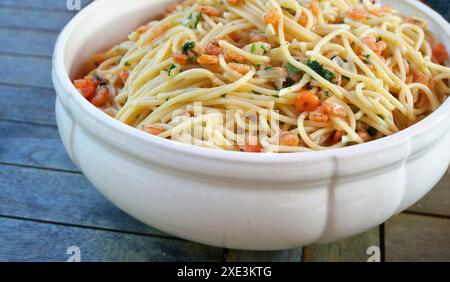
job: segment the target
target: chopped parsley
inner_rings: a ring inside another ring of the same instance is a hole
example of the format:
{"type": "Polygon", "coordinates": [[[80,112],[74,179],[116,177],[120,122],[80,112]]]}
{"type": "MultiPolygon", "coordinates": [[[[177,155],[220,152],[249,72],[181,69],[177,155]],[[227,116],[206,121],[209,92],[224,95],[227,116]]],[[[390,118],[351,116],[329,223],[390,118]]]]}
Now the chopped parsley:
{"type": "Polygon", "coordinates": [[[220,95],[222,96],[220,97],[224,98],[228,95],[225,93],[220,95]]]}
{"type": "Polygon", "coordinates": [[[256,44],[253,43],[251,46],[251,50],[250,50],[253,55],[256,51],[256,44]]]}
{"type": "Polygon", "coordinates": [[[193,50],[195,47],[195,42],[193,41],[189,41],[184,44],[182,48],[182,52],[184,55],[188,55],[189,51],[193,50]]]}
{"type": "Polygon", "coordinates": [[[123,64],[127,67],[131,66],[129,65],[131,64],[127,61],[123,64]]]}
{"type": "Polygon", "coordinates": [[[372,137],[373,137],[378,133],[377,129],[373,128],[375,127],[369,126],[367,130],[367,133],[372,137]]]}
{"type": "Polygon", "coordinates": [[[257,95],[262,95],[262,93],[252,90],[252,94],[253,93],[257,95]]]}
{"type": "Polygon", "coordinates": [[[376,115],[383,120],[386,118],[382,115],[380,114],[376,115]]]}
{"type": "Polygon", "coordinates": [[[189,62],[192,63],[196,63],[197,61],[198,56],[197,58],[197,56],[193,56],[189,58],[189,62]]]}
{"type": "Polygon", "coordinates": [[[310,68],[322,77],[328,81],[332,83],[334,83],[333,82],[335,78],[335,74],[332,72],[324,68],[323,65],[316,61],[308,60],[307,66],[310,68]]]}
{"type": "Polygon", "coordinates": [[[298,74],[301,70],[295,66],[293,65],[289,62],[287,62],[284,66],[287,70],[289,75],[292,76],[298,74]]]}
{"type": "Polygon", "coordinates": [[[281,7],[281,8],[290,14],[294,16],[296,13],[297,12],[293,9],[285,7],[281,7]]]}
{"type": "Polygon", "coordinates": [[[167,70],[169,76],[170,76],[172,71],[176,69],[176,66],[173,64],[169,65],[169,66],[167,70]]]}
{"type": "Polygon", "coordinates": [[[370,64],[369,57],[370,59],[370,54],[367,54],[363,56],[365,59],[363,59],[363,62],[366,64],[370,64]]]}
{"type": "Polygon", "coordinates": [[[195,29],[200,21],[201,13],[197,11],[195,11],[191,13],[187,18],[183,19],[182,24],[186,26],[191,29],[195,29]]]}
{"type": "Polygon", "coordinates": [[[287,77],[285,82],[283,84],[283,88],[286,88],[292,86],[297,82],[292,79],[293,78],[287,77]]]}
{"type": "Polygon", "coordinates": [[[263,55],[266,55],[267,54],[267,50],[264,45],[260,45],[260,47],[263,51],[263,55]]]}

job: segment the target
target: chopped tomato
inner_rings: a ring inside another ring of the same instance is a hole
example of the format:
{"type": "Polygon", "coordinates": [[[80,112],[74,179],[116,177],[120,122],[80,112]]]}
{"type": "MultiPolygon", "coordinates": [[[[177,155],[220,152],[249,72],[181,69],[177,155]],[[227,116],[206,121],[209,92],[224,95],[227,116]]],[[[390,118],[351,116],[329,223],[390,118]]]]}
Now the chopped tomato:
{"type": "Polygon", "coordinates": [[[92,80],[86,79],[80,79],[74,81],[74,85],[80,92],[85,98],[89,99],[95,94],[97,86],[98,86],[98,82],[92,80]]]}
{"type": "Polygon", "coordinates": [[[300,112],[311,112],[317,109],[320,105],[320,100],[318,96],[312,92],[310,91],[301,91],[301,92],[297,94],[295,103],[296,109],[300,112]]]}
{"type": "Polygon", "coordinates": [[[262,147],[259,143],[255,145],[248,145],[250,144],[243,145],[239,145],[239,147],[240,151],[254,153],[260,153],[262,151],[262,147]]]}
{"type": "Polygon", "coordinates": [[[95,94],[91,100],[91,102],[94,106],[99,107],[103,106],[107,101],[109,97],[110,94],[108,88],[104,87],[100,87],[96,94],[95,94]]]}
{"type": "Polygon", "coordinates": [[[118,72],[120,73],[118,74],[123,84],[124,85],[125,85],[128,79],[129,75],[127,72],[122,70],[123,71],[118,72]]]}
{"type": "Polygon", "coordinates": [[[280,137],[280,145],[285,146],[298,146],[300,141],[299,137],[296,134],[288,132],[284,132],[280,137]]]}
{"type": "Polygon", "coordinates": [[[266,24],[272,24],[275,28],[278,24],[279,18],[277,9],[273,8],[264,16],[264,20],[266,24]]]}
{"type": "Polygon", "coordinates": [[[365,10],[356,8],[352,8],[354,9],[350,9],[347,13],[348,17],[349,17],[356,20],[366,20],[368,18],[368,14],[365,10]]]}
{"type": "Polygon", "coordinates": [[[445,45],[441,43],[440,43],[433,45],[432,50],[433,56],[439,64],[443,65],[447,62],[449,57],[447,49],[445,45]]]}
{"type": "Polygon", "coordinates": [[[153,135],[159,135],[164,132],[166,131],[164,129],[153,125],[150,125],[144,128],[145,133],[146,132],[153,135]]]}
{"type": "Polygon", "coordinates": [[[219,61],[218,57],[214,55],[210,55],[202,54],[203,55],[199,56],[197,60],[199,64],[204,65],[215,65],[219,63],[219,61]]]}

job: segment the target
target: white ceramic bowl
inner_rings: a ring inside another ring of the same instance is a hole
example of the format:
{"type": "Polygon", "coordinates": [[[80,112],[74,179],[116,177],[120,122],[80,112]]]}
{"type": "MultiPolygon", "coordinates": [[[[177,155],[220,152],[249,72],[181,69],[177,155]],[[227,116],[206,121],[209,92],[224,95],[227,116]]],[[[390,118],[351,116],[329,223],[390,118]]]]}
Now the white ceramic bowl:
{"type": "MultiPolygon", "coordinates": [[[[170,0],[97,0],[82,11],[68,24],[61,34],[56,46],[53,63],[53,81],[57,93],[56,114],[59,131],[64,144],[72,159],[97,189],[120,208],[134,217],[160,230],[186,239],[211,245],[237,249],[268,250],[285,249],[316,243],[327,243],[364,232],[386,221],[389,217],[406,209],[427,193],[438,181],[447,169],[450,159],[450,141],[448,131],[450,124],[450,102],[448,101],[425,120],[395,135],[365,144],[336,150],[307,153],[277,154],[256,154],[213,150],[174,142],[149,135],[114,120],[97,109],[83,98],[72,85],[71,80],[79,74],[83,63],[91,54],[107,49],[124,39],[129,32],[162,11],[170,0]]],[[[400,0],[389,2],[404,13],[421,15],[429,21],[429,26],[446,45],[450,46],[450,25],[438,14],[418,1],[400,0]]]]}

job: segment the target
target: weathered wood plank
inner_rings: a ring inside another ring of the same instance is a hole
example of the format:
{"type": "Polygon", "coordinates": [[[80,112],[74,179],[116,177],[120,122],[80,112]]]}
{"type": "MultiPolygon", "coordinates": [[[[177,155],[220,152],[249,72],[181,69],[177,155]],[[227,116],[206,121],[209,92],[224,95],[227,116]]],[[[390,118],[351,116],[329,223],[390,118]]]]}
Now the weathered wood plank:
{"type": "Polygon", "coordinates": [[[73,227],[3,218],[0,218],[0,261],[65,261],[72,255],[66,253],[70,245],[79,247],[82,261],[185,261],[220,261],[223,255],[223,249],[210,247],[180,240],[163,239],[153,237],[73,227]]]}
{"type": "Polygon", "coordinates": [[[303,261],[308,262],[365,262],[375,254],[367,253],[369,248],[372,247],[379,248],[380,246],[379,228],[376,228],[368,232],[352,238],[329,244],[323,245],[314,245],[308,246],[303,249],[303,261]]]}
{"type": "Polygon", "coordinates": [[[51,57],[57,37],[57,33],[17,29],[1,28],[0,26],[0,52],[4,52],[11,53],[29,55],[44,56],[51,57]]]}
{"type": "Polygon", "coordinates": [[[69,170],[74,171],[78,171],[68,156],[60,140],[56,127],[20,123],[5,121],[0,121],[0,162],[12,164],[16,164],[46,168],[69,170]]]}
{"type": "Polygon", "coordinates": [[[3,108],[0,112],[0,120],[2,119],[26,122],[41,123],[51,125],[55,125],[55,114],[54,108],[55,92],[49,89],[28,87],[19,87],[0,85],[0,108],[3,108]]]}
{"type": "Polygon", "coordinates": [[[450,219],[418,215],[405,214],[401,214],[386,222],[385,233],[386,261],[421,261],[425,262],[438,261],[450,262],[450,219]]]}
{"type": "MultiPolygon", "coordinates": [[[[0,0],[0,5],[8,7],[25,8],[30,9],[37,8],[41,9],[58,10],[63,11],[63,10],[67,11],[67,0],[38,0],[40,1],[32,0],[0,0]]],[[[93,0],[80,0],[81,6],[84,7],[93,0]]],[[[75,1],[70,1],[73,2],[75,1]]]]}
{"type": "Polygon", "coordinates": [[[433,215],[447,216],[450,217],[450,174],[446,174],[444,177],[430,193],[425,196],[422,200],[408,210],[417,213],[423,213],[433,215]]]}
{"type": "MultiPolygon", "coordinates": [[[[37,169],[0,166],[0,216],[18,217],[42,221],[81,226],[92,228],[113,230],[131,233],[153,235],[170,238],[171,236],[147,226],[141,223],[122,212],[102,196],[91,186],[83,175],[70,173],[55,172],[37,169]]],[[[278,262],[296,262],[301,261],[301,248],[292,250],[275,252],[251,252],[232,250],[228,252],[227,261],[242,262],[248,261],[255,262],[273,261],[278,262]]]]}
{"type": "Polygon", "coordinates": [[[51,75],[51,62],[50,58],[33,58],[21,57],[6,55],[0,55],[0,62],[2,62],[2,66],[0,69],[0,83],[15,84],[31,86],[44,87],[52,88],[51,75]]]}
{"type": "Polygon", "coordinates": [[[298,248],[296,249],[281,251],[265,252],[249,251],[229,250],[225,260],[228,262],[300,262],[302,258],[302,248],[298,248]]]}
{"type": "Polygon", "coordinates": [[[9,216],[76,225],[106,229],[117,230],[135,233],[172,237],[145,225],[132,218],[117,208],[96,191],[82,174],[68,173],[0,165],[0,215],[9,216]]]}
{"type": "Polygon", "coordinates": [[[0,8],[0,26],[6,27],[10,27],[28,29],[39,29],[53,31],[57,31],[61,30],[70,19],[71,19],[73,15],[69,13],[56,13],[53,11],[43,11],[29,10],[9,8],[0,8]]]}

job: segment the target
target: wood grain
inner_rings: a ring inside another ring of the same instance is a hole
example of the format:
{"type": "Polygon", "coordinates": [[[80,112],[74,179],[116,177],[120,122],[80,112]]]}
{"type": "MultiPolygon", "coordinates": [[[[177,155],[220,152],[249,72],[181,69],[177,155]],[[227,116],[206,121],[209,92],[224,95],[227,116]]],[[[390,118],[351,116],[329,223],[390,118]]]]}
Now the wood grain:
{"type": "Polygon", "coordinates": [[[371,257],[367,253],[368,248],[373,246],[378,247],[380,246],[379,228],[372,229],[373,230],[346,240],[324,245],[314,245],[308,246],[303,249],[303,261],[308,262],[365,262],[371,257]]]}
{"type": "Polygon", "coordinates": [[[86,262],[93,261],[99,262],[106,261],[182,261],[220,261],[223,255],[223,249],[210,247],[181,240],[174,240],[97,230],[60,225],[40,223],[6,218],[0,218],[0,261],[65,261],[71,256],[66,253],[69,246],[78,246],[81,252],[81,260],[86,262]]]}
{"type": "Polygon", "coordinates": [[[418,215],[404,214],[400,214],[387,222],[385,226],[385,235],[386,261],[420,261],[424,262],[439,261],[450,262],[450,219],[418,215]]]}
{"type": "Polygon", "coordinates": [[[72,17],[73,15],[70,13],[59,13],[52,11],[43,11],[23,9],[5,8],[0,8],[0,26],[5,27],[13,28],[15,29],[19,28],[33,30],[39,29],[43,30],[54,31],[55,33],[59,32],[72,17]]]}
{"type": "Polygon", "coordinates": [[[0,121],[0,162],[11,164],[16,164],[46,168],[66,170],[74,171],[78,171],[68,156],[60,140],[56,127],[21,123],[5,121],[0,121]]]}
{"type": "Polygon", "coordinates": [[[28,55],[41,56],[51,57],[57,37],[57,33],[41,31],[28,30],[18,29],[18,30],[0,27],[0,52],[28,55]]]}
{"type": "Polygon", "coordinates": [[[11,84],[52,88],[51,73],[51,62],[50,58],[21,57],[9,55],[0,55],[0,62],[2,62],[2,66],[0,69],[0,83],[11,84]]]}
{"type": "Polygon", "coordinates": [[[0,108],[3,108],[0,112],[0,120],[6,120],[38,123],[46,125],[56,125],[55,118],[54,108],[55,98],[55,94],[54,90],[41,88],[8,86],[4,85],[0,85],[0,108]]]}
{"type": "MultiPolygon", "coordinates": [[[[56,12],[67,11],[66,0],[37,0],[39,1],[33,0],[1,0],[0,5],[6,7],[10,7],[26,9],[40,9],[51,10],[52,12],[56,12]]],[[[81,0],[81,6],[84,7],[93,0],[81,0]]]]}
{"type": "Polygon", "coordinates": [[[0,165],[0,216],[11,216],[30,219],[75,225],[81,225],[87,227],[117,230],[127,232],[172,237],[135,220],[120,210],[98,193],[83,175],[79,174],[59,172],[37,169],[0,165]]]}
{"type": "Polygon", "coordinates": [[[446,174],[443,179],[439,182],[433,190],[429,193],[420,201],[415,205],[408,210],[416,213],[420,213],[432,215],[445,216],[450,217],[450,175],[446,174]]]}

